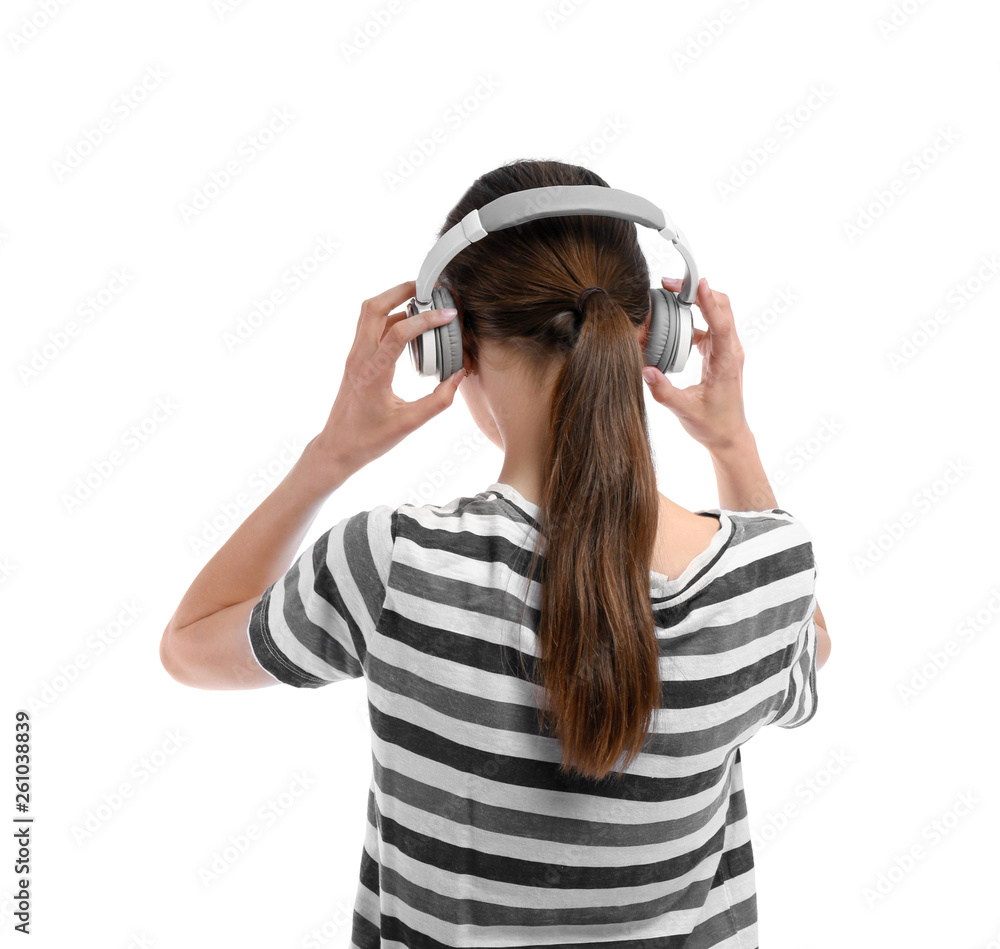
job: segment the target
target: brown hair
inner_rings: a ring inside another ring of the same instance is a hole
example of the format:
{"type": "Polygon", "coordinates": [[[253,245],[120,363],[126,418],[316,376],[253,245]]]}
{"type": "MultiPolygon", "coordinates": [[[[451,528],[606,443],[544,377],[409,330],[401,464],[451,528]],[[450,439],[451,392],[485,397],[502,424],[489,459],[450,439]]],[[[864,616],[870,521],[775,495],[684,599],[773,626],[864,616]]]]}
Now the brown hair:
{"type": "MultiPolygon", "coordinates": [[[[479,340],[494,340],[521,357],[529,379],[542,381],[555,360],[563,363],[554,385],[539,532],[526,577],[533,578],[544,534],[538,638],[541,654],[533,664],[549,708],[539,710],[542,728],[549,718],[562,749],[562,770],[598,780],[611,774],[622,755],[621,771],[627,768],[642,749],[655,709],[661,706],[659,646],[654,627],[649,576],[659,511],[655,472],[647,426],[638,329],[649,315],[649,274],[633,223],[603,216],[583,215],[542,219],[497,231],[462,251],[441,274],[440,282],[454,291],[460,307],[464,349],[476,360],[479,340]],[[582,315],[574,310],[579,293],[591,285],[607,290],[587,297],[582,315]]],[[[609,186],[590,169],[555,161],[516,160],[483,175],[472,184],[448,216],[438,235],[499,195],[535,187],[583,184],[609,186]]]]}

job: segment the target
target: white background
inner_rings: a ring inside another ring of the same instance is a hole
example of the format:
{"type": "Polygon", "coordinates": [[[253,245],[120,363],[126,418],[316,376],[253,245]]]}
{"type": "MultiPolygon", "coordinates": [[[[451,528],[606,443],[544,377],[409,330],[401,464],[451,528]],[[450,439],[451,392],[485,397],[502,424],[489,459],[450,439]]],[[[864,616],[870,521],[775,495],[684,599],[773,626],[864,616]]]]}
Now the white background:
{"type": "MultiPolygon", "coordinates": [[[[730,296],[746,351],[746,409],[778,501],[811,529],[834,654],[819,676],[819,713],[801,730],[764,730],[743,752],[756,854],[761,938],[766,949],[855,945],[985,947],[1000,939],[995,693],[1000,586],[995,549],[998,158],[996,6],[984,1],[610,3],[298,2],[53,3],[14,1],[3,6],[0,220],[6,462],[1,544],[6,754],[12,774],[14,710],[33,708],[34,945],[289,947],[348,944],[371,764],[363,680],[319,690],[198,691],[173,682],[157,659],[161,632],[196,573],[277,481],[329,414],[362,300],[414,276],[438,226],[475,176],[513,158],[553,158],[593,166],[609,183],[659,203],[685,232],[704,276],[730,296]],[[294,266],[312,271],[287,301],[232,348],[226,340],[294,266]],[[259,835],[207,885],[202,873],[254,824],[259,835]],[[59,335],[103,289],[107,305],[70,340],[59,335]],[[259,136],[277,109],[292,115],[265,146],[259,136]],[[65,502],[87,475],[100,483],[82,503],[65,502]],[[241,171],[213,192],[211,178],[235,158],[241,171]],[[309,260],[321,237],[340,245],[324,263],[309,260]],[[122,459],[103,480],[92,473],[117,448],[122,459]],[[207,207],[186,219],[182,207],[208,191],[207,207]],[[143,441],[122,438],[145,421],[143,441]]],[[[502,454],[480,439],[460,395],[452,407],[335,492],[305,542],[350,513],[419,496],[435,503],[478,492],[498,477],[502,454]]],[[[649,400],[661,491],[692,510],[718,504],[709,459],[666,410],[649,400]]],[[[640,229],[653,279],[681,273],[681,259],[651,231],[640,229]]],[[[0,876],[0,933],[12,939],[13,843],[5,833],[0,876]]],[[[401,358],[395,391],[411,400],[431,390],[401,358]]],[[[697,351],[677,384],[699,380],[697,351]]],[[[0,809],[14,816],[11,780],[0,809]]]]}

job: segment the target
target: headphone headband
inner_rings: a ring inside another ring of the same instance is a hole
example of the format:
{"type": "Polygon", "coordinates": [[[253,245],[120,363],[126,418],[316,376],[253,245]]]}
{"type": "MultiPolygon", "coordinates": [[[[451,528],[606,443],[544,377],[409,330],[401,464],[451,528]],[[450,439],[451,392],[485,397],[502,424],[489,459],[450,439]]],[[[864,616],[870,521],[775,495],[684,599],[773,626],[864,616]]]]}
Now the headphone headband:
{"type": "Polygon", "coordinates": [[[415,299],[422,306],[429,305],[433,288],[441,273],[452,259],[468,246],[493,232],[543,218],[559,216],[596,215],[618,218],[655,229],[667,240],[673,243],[685,261],[685,274],[678,298],[685,306],[693,304],[697,291],[698,277],[696,265],[682,233],[662,211],[646,199],[626,191],[592,185],[561,185],[529,189],[502,195],[479,209],[473,210],[440,237],[426,257],[418,275],[415,299]]]}

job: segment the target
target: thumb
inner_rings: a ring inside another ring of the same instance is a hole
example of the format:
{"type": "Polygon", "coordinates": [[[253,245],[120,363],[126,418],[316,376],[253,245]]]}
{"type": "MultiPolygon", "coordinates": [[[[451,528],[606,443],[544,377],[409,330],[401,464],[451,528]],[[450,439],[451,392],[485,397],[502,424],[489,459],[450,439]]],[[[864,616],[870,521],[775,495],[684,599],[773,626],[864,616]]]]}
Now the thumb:
{"type": "Polygon", "coordinates": [[[416,408],[414,413],[420,420],[417,425],[422,424],[449,407],[453,402],[458,388],[464,377],[464,371],[460,369],[450,376],[438,383],[432,392],[412,403],[416,408]]]}
{"type": "Polygon", "coordinates": [[[657,367],[648,366],[643,369],[643,376],[655,401],[672,409],[677,408],[679,391],[673,384],[657,367]]]}

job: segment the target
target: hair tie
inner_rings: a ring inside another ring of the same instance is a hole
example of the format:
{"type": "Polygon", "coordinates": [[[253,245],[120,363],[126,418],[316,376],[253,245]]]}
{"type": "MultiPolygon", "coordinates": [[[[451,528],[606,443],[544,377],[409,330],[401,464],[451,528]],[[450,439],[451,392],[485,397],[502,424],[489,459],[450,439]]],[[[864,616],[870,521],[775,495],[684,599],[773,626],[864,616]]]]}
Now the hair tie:
{"type": "Polygon", "coordinates": [[[583,305],[588,296],[593,293],[598,292],[608,293],[605,289],[601,287],[592,286],[584,289],[577,298],[575,309],[582,314],[583,312],[583,305]]]}

